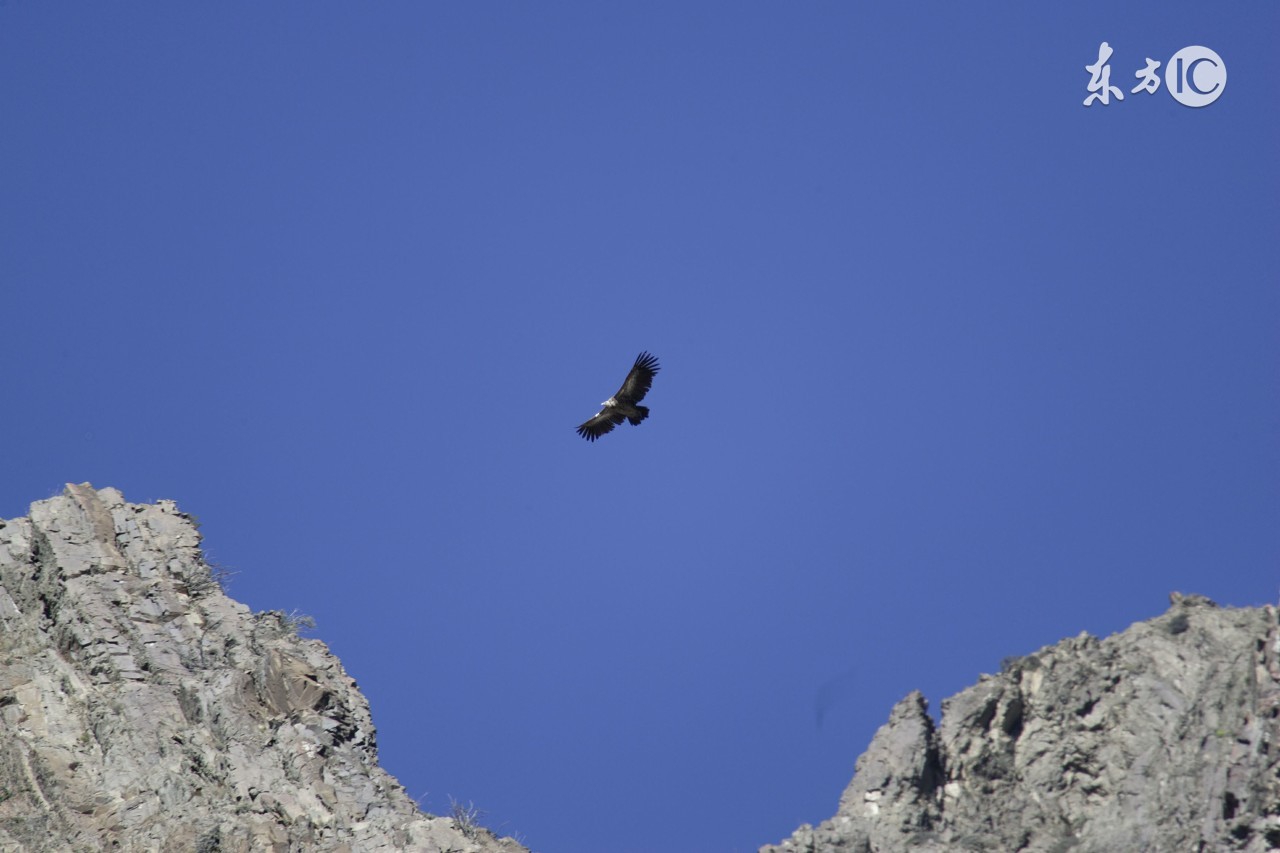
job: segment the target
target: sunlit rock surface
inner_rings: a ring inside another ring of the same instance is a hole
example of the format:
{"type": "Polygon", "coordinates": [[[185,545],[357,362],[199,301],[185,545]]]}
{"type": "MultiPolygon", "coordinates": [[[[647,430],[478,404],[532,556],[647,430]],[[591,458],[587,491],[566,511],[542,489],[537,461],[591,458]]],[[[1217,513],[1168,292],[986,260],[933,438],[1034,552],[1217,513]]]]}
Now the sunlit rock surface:
{"type": "Polygon", "coordinates": [[[425,816],[377,761],[375,734],[367,702],[323,642],[299,638],[287,616],[254,612],[225,596],[201,554],[196,524],[169,500],[150,505],[128,504],[116,489],[97,489],[69,484],[63,495],[33,504],[29,517],[0,522],[0,851],[351,851],[524,851],[524,847],[467,823],[425,816]]]}
{"type": "Polygon", "coordinates": [[[779,845],[762,847],[762,853],[997,851],[1039,853],[1161,853],[1280,850],[1280,640],[1275,607],[1227,610],[1202,597],[1174,595],[1169,612],[1103,640],[1083,635],[1005,663],[1001,675],[990,676],[942,703],[941,725],[935,726],[919,693],[902,699],[859,760],[834,817],[816,827],[804,826],[779,845]]]}

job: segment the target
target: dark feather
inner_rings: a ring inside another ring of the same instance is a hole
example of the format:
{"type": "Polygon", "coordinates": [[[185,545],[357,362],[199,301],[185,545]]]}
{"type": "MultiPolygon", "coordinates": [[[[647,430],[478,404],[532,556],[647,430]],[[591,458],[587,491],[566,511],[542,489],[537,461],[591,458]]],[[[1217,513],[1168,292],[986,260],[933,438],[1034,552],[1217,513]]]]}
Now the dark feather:
{"type": "Polygon", "coordinates": [[[637,358],[621,388],[604,408],[590,419],[577,427],[578,434],[592,443],[601,436],[608,433],[624,421],[628,421],[633,425],[639,425],[649,414],[649,408],[637,405],[650,390],[654,377],[660,368],[656,357],[644,351],[637,358]]]}
{"type": "Polygon", "coordinates": [[[611,431],[626,419],[622,414],[610,409],[605,409],[582,424],[577,429],[578,434],[590,441],[594,441],[601,436],[611,431]]]}
{"type": "Polygon", "coordinates": [[[647,352],[642,352],[637,358],[625,381],[615,396],[620,402],[636,403],[642,400],[650,389],[655,375],[660,369],[657,358],[647,352]]]}

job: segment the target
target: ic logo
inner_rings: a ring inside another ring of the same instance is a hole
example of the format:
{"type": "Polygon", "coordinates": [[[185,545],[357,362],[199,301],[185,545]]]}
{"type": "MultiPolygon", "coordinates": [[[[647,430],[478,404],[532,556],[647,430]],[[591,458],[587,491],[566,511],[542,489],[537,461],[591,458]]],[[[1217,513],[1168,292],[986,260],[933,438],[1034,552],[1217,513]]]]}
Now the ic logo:
{"type": "Polygon", "coordinates": [[[1219,55],[1211,49],[1201,46],[1189,46],[1181,49],[1170,58],[1165,70],[1165,84],[1170,94],[1179,102],[1189,107],[1202,107],[1212,103],[1221,95],[1225,87],[1227,76],[1225,65],[1219,55]]]}

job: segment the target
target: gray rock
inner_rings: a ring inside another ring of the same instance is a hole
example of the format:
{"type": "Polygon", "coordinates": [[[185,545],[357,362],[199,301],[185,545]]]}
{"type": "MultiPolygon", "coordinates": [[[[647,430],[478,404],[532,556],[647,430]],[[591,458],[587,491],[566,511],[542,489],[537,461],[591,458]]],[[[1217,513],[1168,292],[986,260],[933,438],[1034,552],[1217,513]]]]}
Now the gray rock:
{"type": "Polygon", "coordinates": [[[280,851],[434,851],[515,853],[525,848],[468,822],[423,815],[397,782],[377,765],[375,731],[366,701],[323,642],[299,638],[290,619],[278,612],[256,614],[224,595],[202,556],[195,522],[168,500],[152,505],[127,504],[117,490],[69,484],[62,496],[33,504],[29,518],[0,521],[0,851],[280,851]]]}
{"type": "Polygon", "coordinates": [[[778,845],[762,847],[762,853],[981,851],[1044,853],[1180,853],[1184,851],[1260,851],[1280,849],[1280,641],[1276,608],[1221,609],[1204,597],[1174,595],[1169,612],[1101,641],[1083,634],[1004,665],[1003,670],[943,702],[940,726],[934,725],[918,692],[900,701],[862,756],[834,817],[816,827],[805,825],[778,845]]]}

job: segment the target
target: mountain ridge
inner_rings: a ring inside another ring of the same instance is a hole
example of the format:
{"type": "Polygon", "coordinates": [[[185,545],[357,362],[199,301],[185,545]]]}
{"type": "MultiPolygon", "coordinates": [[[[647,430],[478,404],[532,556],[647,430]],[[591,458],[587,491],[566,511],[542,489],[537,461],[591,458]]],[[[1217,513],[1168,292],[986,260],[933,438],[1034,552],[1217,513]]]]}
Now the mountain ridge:
{"type": "Polygon", "coordinates": [[[1005,662],[999,675],[990,675],[942,702],[941,721],[933,722],[923,695],[914,691],[897,704],[862,756],[832,818],[816,826],[804,825],[782,842],[760,848],[760,853],[940,853],[946,851],[1026,851],[1030,853],[1179,853],[1183,851],[1266,851],[1280,849],[1280,661],[1280,636],[1276,607],[1221,608],[1204,596],[1172,593],[1169,611],[1102,640],[1083,634],[1005,662]]]}
{"type": "MultiPolygon", "coordinates": [[[[518,853],[526,848],[476,825],[466,810],[447,818],[425,815],[378,763],[376,733],[366,699],[322,641],[297,637],[298,620],[277,611],[255,613],[226,596],[203,553],[196,522],[170,501],[131,505],[116,489],[69,484],[61,495],[33,503],[28,517],[0,521],[0,851],[260,851],[518,853]]],[[[1280,625],[1276,607],[1225,608],[1202,596],[1173,593],[1169,611],[1102,640],[1083,633],[1015,659],[943,702],[936,722],[918,691],[898,702],[861,757],[832,818],[760,849],[762,853],[940,853],[944,851],[1063,853],[1280,850],[1280,625]]]]}
{"type": "Polygon", "coordinates": [[[69,483],[61,495],[32,504],[28,517],[0,521],[0,850],[9,851],[331,851],[335,853],[404,850],[462,853],[518,853],[526,848],[476,825],[466,810],[450,819],[423,814],[399,783],[378,765],[376,733],[366,699],[322,641],[297,637],[297,621],[279,612],[256,613],[226,596],[201,551],[197,524],[171,501],[131,505],[115,488],[98,489],[69,483]]]}

